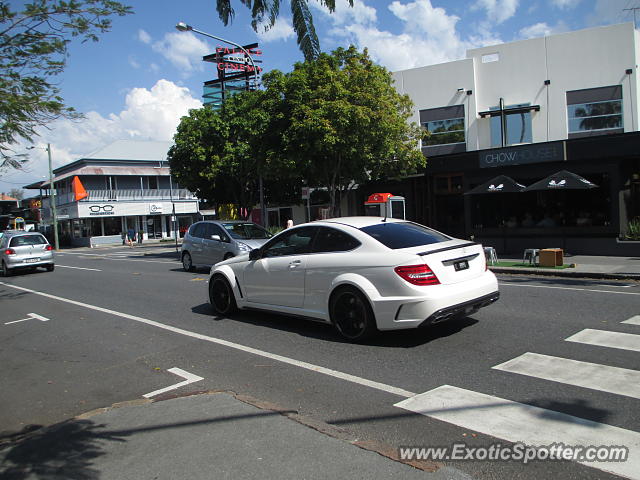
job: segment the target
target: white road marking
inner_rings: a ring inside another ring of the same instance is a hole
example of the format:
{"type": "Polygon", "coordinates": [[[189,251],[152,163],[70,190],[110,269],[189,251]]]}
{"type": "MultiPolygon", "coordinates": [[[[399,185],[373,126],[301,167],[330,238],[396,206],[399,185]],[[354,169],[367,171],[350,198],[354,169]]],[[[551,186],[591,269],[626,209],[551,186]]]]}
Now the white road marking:
{"type": "Polygon", "coordinates": [[[636,316],[630,318],[620,323],[636,325],[640,325],[640,315],[636,315],[636,316]]]}
{"type": "Polygon", "coordinates": [[[40,315],[33,313],[29,313],[27,318],[22,319],[8,322],[4,323],[6,325],[22,322],[27,321],[32,319],[36,319],[44,322],[45,321],[49,321],[49,319],[40,315]]]}
{"type": "Polygon", "coordinates": [[[190,373],[183,370],[179,368],[172,368],[167,371],[186,379],[183,381],[175,384],[143,395],[143,397],[147,398],[151,398],[158,395],[181,387],[189,384],[203,380],[204,378],[190,373]]]}
{"type": "Polygon", "coordinates": [[[614,367],[528,352],[518,357],[493,367],[495,369],[528,376],[621,395],[640,399],[640,371],[614,367]]]}
{"type": "Polygon", "coordinates": [[[448,385],[445,385],[427,392],[399,402],[395,406],[468,429],[476,431],[512,442],[521,442],[527,445],[538,446],[556,444],[591,446],[609,445],[626,446],[629,450],[628,461],[619,463],[579,462],[594,468],[635,479],[640,479],[640,433],[517,402],[448,385]]]}
{"type": "Polygon", "coordinates": [[[519,284],[504,282],[499,282],[499,285],[504,286],[517,287],[534,288],[557,289],[561,290],[580,291],[588,292],[605,293],[613,294],[634,295],[639,296],[640,292],[622,292],[607,290],[590,289],[573,287],[548,286],[546,285],[527,285],[519,284]]]}
{"type": "Polygon", "coordinates": [[[382,391],[403,397],[413,397],[415,393],[396,387],[320,366],[264,351],[222,339],[201,334],[140,317],[88,304],[11,284],[0,282],[1,285],[70,304],[131,320],[193,338],[224,346],[308,370],[382,391]]]}
{"type": "Polygon", "coordinates": [[[600,330],[592,329],[585,329],[565,339],[567,341],[592,345],[635,351],[640,352],[640,335],[600,330]]]}
{"type": "Polygon", "coordinates": [[[95,257],[108,260],[119,261],[141,262],[150,263],[157,263],[166,264],[181,263],[177,260],[170,260],[166,261],[154,260],[143,260],[139,259],[131,258],[131,256],[121,258],[113,256],[113,254],[102,254],[80,253],[73,253],[76,255],[86,257],[95,257]]]}
{"type": "Polygon", "coordinates": [[[68,266],[64,265],[56,264],[56,267],[74,269],[84,270],[93,271],[97,271],[99,272],[103,270],[81,267],[68,266]]]}

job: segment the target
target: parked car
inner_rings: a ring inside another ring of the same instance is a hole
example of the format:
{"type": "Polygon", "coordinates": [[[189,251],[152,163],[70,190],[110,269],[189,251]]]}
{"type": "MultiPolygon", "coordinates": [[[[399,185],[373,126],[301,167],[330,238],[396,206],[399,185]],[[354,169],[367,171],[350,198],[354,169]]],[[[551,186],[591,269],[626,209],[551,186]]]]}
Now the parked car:
{"type": "Polygon", "coordinates": [[[254,223],[243,221],[201,221],[193,224],[184,236],[181,251],[181,257],[184,270],[191,271],[200,266],[210,266],[232,257],[246,253],[255,248],[262,246],[272,235],[262,227],[254,223]]]}
{"type": "Polygon", "coordinates": [[[470,315],[500,298],[496,277],[487,268],[483,246],[477,243],[456,239],[417,223],[389,218],[365,217],[345,217],[307,223],[282,231],[258,249],[217,264],[211,269],[209,283],[209,301],[219,315],[229,315],[237,309],[260,309],[314,319],[334,325],[342,336],[353,341],[363,340],[378,330],[388,330],[414,328],[470,315]]]}
{"type": "Polygon", "coordinates": [[[43,267],[50,271],[54,271],[54,259],[53,248],[42,234],[37,232],[15,231],[5,231],[0,239],[0,255],[1,271],[3,276],[10,276],[15,270],[28,268],[34,270],[38,267],[43,267]]]}

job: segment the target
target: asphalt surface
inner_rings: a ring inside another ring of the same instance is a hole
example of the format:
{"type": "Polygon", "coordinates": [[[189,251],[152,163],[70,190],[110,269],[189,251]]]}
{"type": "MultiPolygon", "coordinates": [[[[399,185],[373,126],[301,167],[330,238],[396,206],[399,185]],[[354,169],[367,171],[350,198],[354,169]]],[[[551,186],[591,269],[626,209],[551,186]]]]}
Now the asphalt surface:
{"type": "MultiPolygon", "coordinates": [[[[197,391],[226,391],[251,397],[343,431],[351,436],[392,446],[438,446],[460,441],[476,445],[488,445],[496,439],[426,416],[415,414],[393,406],[404,398],[400,392],[423,393],[447,384],[640,433],[640,399],[497,370],[491,368],[528,352],[640,371],[640,352],[565,341],[585,328],[639,334],[640,327],[623,321],[640,314],[640,286],[637,282],[528,277],[517,275],[500,276],[501,301],[466,319],[442,324],[427,330],[384,333],[365,345],[346,344],[327,326],[270,314],[242,312],[229,319],[212,316],[207,300],[207,271],[185,273],[170,246],[143,247],[61,252],[55,272],[26,273],[0,279],[0,363],[3,367],[0,407],[0,442],[12,442],[23,434],[114,403],[137,399],[182,380],[167,370],[177,367],[203,379],[176,390],[176,395],[197,391]],[[49,320],[45,321],[27,316],[32,312],[49,320]],[[378,382],[373,387],[359,380],[378,382]]],[[[514,462],[450,461],[445,466],[478,479],[519,478],[607,479],[616,476],[573,462],[538,462],[525,466],[514,462]]]]}

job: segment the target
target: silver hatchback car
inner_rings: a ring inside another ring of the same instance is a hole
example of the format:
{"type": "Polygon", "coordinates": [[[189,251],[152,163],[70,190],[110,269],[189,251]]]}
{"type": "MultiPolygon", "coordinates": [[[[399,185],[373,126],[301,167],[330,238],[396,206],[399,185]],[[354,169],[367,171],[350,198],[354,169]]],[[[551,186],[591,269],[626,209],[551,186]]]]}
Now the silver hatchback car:
{"type": "Polygon", "coordinates": [[[38,267],[43,267],[50,271],[54,271],[54,259],[53,248],[42,234],[37,232],[15,231],[5,231],[0,239],[0,253],[1,271],[3,276],[10,276],[16,269],[29,268],[34,270],[38,267]]]}
{"type": "Polygon", "coordinates": [[[234,256],[241,255],[261,246],[272,236],[266,229],[254,223],[245,221],[201,221],[193,224],[183,238],[181,253],[183,268],[187,271],[192,271],[199,266],[210,266],[234,256]]]}

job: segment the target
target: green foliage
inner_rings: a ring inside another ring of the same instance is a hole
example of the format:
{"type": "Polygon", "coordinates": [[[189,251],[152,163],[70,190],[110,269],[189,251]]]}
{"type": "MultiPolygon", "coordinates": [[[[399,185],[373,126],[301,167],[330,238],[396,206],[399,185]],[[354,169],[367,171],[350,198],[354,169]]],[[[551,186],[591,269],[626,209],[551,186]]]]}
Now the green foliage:
{"type": "Polygon", "coordinates": [[[326,187],[331,206],[335,207],[336,193],[368,181],[403,176],[414,172],[426,162],[418,147],[418,140],[424,133],[417,125],[408,123],[412,108],[410,98],[397,93],[393,86],[390,73],[370,60],[366,51],[362,54],[353,47],[320,56],[317,60],[296,64],[294,71],[285,75],[277,70],[264,75],[266,90],[242,93],[227,99],[221,112],[206,108],[191,111],[180,123],[169,157],[172,171],[181,185],[197,193],[199,197],[218,204],[233,203],[244,209],[258,203],[258,178],[264,178],[265,198],[269,204],[299,204],[303,179],[310,187],[326,187]]]}
{"type": "MultiPolygon", "coordinates": [[[[297,35],[297,43],[306,60],[316,59],[320,53],[319,41],[313,24],[313,20],[307,0],[290,0],[293,27],[297,35]]],[[[252,19],[252,28],[257,32],[261,29],[266,31],[273,27],[279,14],[280,0],[239,0],[251,10],[252,19]]],[[[235,12],[231,4],[231,0],[217,0],[216,7],[218,14],[226,27],[233,19],[235,12]]],[[[335,12],[335,0],[319,0],[319,3],[325,7],[331,12],[335,12]]],[[[353,6],[353,0],[348,0],[350,6],[353,6]]]]}
{"type": "Polygon", "coordinates": [[[362,54],[353,46],[348,49],[339,48],[331,54],[321,54],[317,60],[296,64],[293,72],[285,75],[265,75],[264,80],[268,92],[272,90],[271,97],[281,98],[278,115],[274,119],[281,131],[281,156],[271,158],[271,165],[280,164],[281,170],[295,170],[313,186],[328,187],[332,207],[335,207],[335,194],[357,184],[377,179],[400,177],[414,172],[425,164],[425,158],[418,149],[418,141],[423,135],[422,129],[415,124],[409,124],[408,120],[412,113],[412,103],[408,96],[399,94],[393,86],[391,75],[386,69],[373,63],[365,50],[362,54]]]}
{"type": "Polygon", "coordinates": [[[19,168],[27,157],[15,155],[12,146],[22,139],[30,141],[37,135],[36,128],[61,117],[77,118],[81,115],[71,107],[66,106],[58,88],[51,78],[64,70],[71,38],[78,37],[83,41],[98,41],[98,33],[105,33],[111,29],[110,16],[132,14],[131,8],[116,1],[106,0],[32,0],[25,2],[19,2],[21,10],[12,9],[10,3],[0,1],[0,101],[0,168],[7,166],[19,168]]]}
{"type": "Polygon", "coordinates": [[[628,230],[626,236],[627,239],[632,240],[640,240],[640,217],[637,217],[629,221],[628,226],[628,230]]]}

